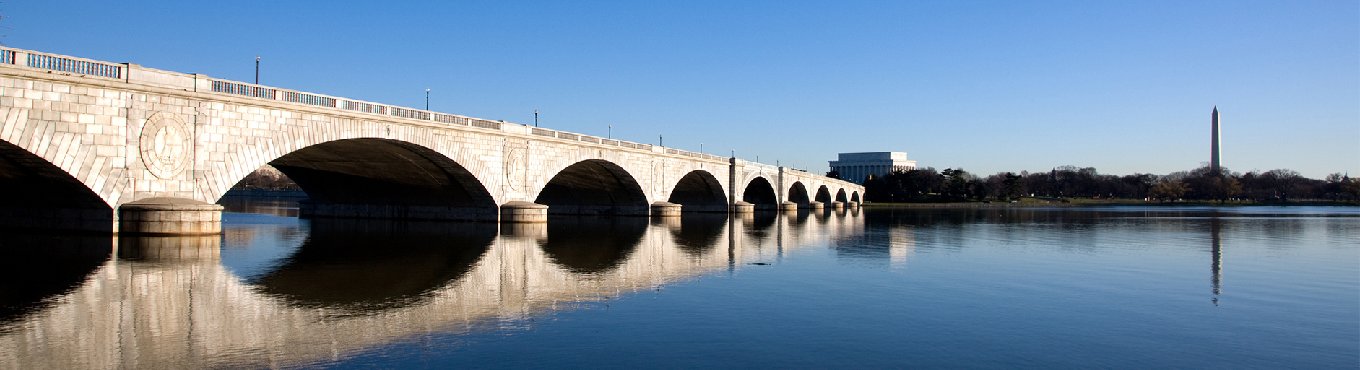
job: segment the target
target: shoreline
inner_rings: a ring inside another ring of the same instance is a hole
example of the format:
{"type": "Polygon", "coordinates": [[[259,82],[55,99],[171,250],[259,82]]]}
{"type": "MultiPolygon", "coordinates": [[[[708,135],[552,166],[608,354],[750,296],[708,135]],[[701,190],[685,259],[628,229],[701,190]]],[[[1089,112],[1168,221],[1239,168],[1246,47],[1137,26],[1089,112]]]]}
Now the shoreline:
{"type": "Polygon", "coordinates": [[[912,203],[888,203],[876,202],[862,203],[861,207],[865,208],[952,209],[983,208],[1073,208],[1119,206],[1162,207],[1204,206],[1219,207],[1283,207],[1306,206],[1360,207],[1360,203],[1319,201],[1290,202],[1285,203],[1239,202],[1220,203],[1216,202],[1147,202],[1132,200],[1126,201],[1111,201],[1089,202],[1085,201],[1071,202],[1038,202],[1034,201],[1010,203],[1006,202],[934,202],[912,203]]]}

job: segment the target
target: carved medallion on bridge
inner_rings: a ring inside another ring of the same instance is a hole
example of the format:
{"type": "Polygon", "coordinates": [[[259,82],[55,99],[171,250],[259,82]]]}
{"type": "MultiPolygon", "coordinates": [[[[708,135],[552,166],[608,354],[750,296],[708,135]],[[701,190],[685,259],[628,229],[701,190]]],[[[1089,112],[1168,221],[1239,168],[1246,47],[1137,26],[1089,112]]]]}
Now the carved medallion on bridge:
{"type": "Polygon", "coordinates": [[[505,182],[511,191],[523,191],[525,188],[525,178],[527,171],[526,167],[527,159],[527,143],[508,141],[506,142],[504,166],[505,182]]]}
{"type": "Polygon", "coordinates": [[[181,173],[190,162],[192,155],[193,138],[188,126],[178,116],[165,113],[155,113],[148,118],[142,130],[139,142],[140,154],[143,162],[149,171],[155,176],[162,179],[170,179],[181,173]]]}

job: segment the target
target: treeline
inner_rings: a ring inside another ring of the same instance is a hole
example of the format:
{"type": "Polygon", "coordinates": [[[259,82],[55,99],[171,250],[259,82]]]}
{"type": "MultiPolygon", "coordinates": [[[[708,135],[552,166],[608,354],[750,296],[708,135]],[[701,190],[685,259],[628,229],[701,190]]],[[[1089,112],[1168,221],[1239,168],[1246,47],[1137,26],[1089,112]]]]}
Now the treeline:
{"type": "Polygon", "coordinates": [[[266,165],[249,174],[231,189],[267,190],[302,190],[297,184],[281,172],[271,166],[266,165]]]}
{"type": "Polygon", "coordinates": [[[962,169],[947,169],[940,171],[930,168],[894,172],[885,176],[868,178],[865,183],[865,200],[873,202],[915,202],[1008,201],[1023,197],[1113,199],[1132,199],[1154,201],[1230,201],[1283,202],[1305,200],[1328,201],[1360,201],[1360,180],[1336,172],[1321,180],[1305,178],[1294,170],[1280,169],[1262,172],[1235,173],[1225,169],[1216,173],[1205,167],[1158,176],[1153,174],[1111,175],[1098,173],[1093,167],[1062,166],[1046,172],[1003,172],[984,177],[977,176],[962,169]]]}

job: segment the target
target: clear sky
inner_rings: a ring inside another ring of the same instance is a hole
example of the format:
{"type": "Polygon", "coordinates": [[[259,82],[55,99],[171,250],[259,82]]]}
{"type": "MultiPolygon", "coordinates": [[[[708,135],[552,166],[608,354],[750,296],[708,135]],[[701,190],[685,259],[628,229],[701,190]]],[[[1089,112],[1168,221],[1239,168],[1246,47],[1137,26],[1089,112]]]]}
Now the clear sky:
{"type": "Polygon", "coordinates": [[[720,153],[823,172],[838,152],[905,151],[923,166],[964,169],[984,175],[1002,171],[1044,171],[1060,165],[1091,166],[1106,174],[1164,173],[1195,168],[1209,161],[1209,113],[1216,104],[1223,114],[1224,166],[1239,172],[1289,168],[1316,179],[1337,171],[1360,177],[1360,1],[1320,1],[632,1],[626,2],[398,1],[147,1],[113,2],[11,0],[0,3],[0,43],[10,46],[251,82],[256,54],[263,58],[262,84],[420,108],[430,87],[432,110],[532,124],[534,109],[540,109],[542,126],[576,132],[613,137],[654,144],[662,134],[666,146],[720,153]]]}

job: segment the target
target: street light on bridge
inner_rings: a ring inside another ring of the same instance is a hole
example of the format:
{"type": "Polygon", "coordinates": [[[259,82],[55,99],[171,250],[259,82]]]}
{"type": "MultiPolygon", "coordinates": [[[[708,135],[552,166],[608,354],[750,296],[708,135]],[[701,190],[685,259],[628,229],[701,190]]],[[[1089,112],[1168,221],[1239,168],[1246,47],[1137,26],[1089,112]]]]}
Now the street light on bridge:
{"type": "Polygon", "coordinates": [[[431,88],[427,88],[425,91],[425,110],[429,111],[429,100],[431,88]]]}

